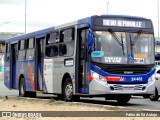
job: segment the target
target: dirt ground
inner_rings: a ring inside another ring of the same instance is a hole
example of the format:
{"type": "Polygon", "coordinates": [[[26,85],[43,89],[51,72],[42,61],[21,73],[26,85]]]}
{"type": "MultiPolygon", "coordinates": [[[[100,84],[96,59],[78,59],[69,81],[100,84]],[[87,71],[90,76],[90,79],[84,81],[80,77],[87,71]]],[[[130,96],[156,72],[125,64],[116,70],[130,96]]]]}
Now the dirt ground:
{"type": "MultiPolygon", "coordinates": [[[[10,97],[0,97],[0,111],[135,111],[136,109],[127,108],[110,106],[106,105],[99,105],[91,104],[76,102],[68,102],[60,101],[53,99],[46,99],[28,98],[10,97]]],[[[120,120],[157,120],[160,118],[154,118],[150,117],[144,118],[146,117],[51,117],[33,118],[20,118],[12,117],[14,118],[1,117],[0,120],[16,120],[14,119],[23,120],[89,120],[87,119],[98,120],[120,120]]]]}

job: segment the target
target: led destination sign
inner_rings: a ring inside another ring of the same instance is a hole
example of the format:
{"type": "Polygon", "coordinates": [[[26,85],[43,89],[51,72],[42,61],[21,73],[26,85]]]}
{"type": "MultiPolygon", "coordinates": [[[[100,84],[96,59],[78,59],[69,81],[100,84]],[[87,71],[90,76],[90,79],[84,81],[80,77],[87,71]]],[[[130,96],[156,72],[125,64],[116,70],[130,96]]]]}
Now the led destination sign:
{"type": "Polygon", "coordinates": [[[134,27],[143,28],[141,27],[145,28],[145,22],[140,21],[136,21],[122,20],[115,20],[107,19],[103,19],[103,26],[114,26],[127,27],[134,27]]]}
{"type": "Polygon", "coordinates": [[[143,29],[143,31],[149,32],[153,32],[153,27],[152,23],[150,19],[135,18],[115,17],[114,16],[110,17],[101,16],[97,16],[92,19],[93,23],[93,29],[96,30],[101,30],[116,29],[113,31],[121,30],[123,29],[128,30],[143,29]]]}

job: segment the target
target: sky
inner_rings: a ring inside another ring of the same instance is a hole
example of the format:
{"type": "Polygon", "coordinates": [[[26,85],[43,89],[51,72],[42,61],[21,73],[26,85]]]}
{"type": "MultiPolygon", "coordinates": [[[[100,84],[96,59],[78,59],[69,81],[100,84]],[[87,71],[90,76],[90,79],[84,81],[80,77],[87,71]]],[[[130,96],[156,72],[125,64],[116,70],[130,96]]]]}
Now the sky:
{"type": "MultiPolygon", "coordinates": [[[[158,36],[158,16],[157,1],[159,0],[26,0],[27,1],[26,8],[26,31],[27,33],[54,26],[70,22],[86,17],[93,15],[98,15],[107,14],[107,6],[108,8],[108,14],[121,15],[126,15],[139,16],[147,18],[152,20],[154,27],[155,36],[158,36]]],[[[25,32],[25,0],[4,0],[0,0],[0,32],[25,32]]],[[[159,5],[160,4],[160,0],[159,1],[159,5]]]]}

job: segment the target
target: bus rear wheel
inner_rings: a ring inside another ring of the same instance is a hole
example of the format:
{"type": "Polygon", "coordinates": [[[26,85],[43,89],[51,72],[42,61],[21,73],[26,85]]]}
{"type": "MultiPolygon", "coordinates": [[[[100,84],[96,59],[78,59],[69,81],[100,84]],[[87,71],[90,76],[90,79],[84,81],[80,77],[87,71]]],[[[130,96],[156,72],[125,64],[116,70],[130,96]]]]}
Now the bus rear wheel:
{"type": "Polygon", "coordinates": [[[23,77],[20,79],[19,88],[19,96],[22,97],[31,97],[35,98],[36,96],[36,92],[26,91],[25,79],[23,77]]]}
{"type": "Polygon", "coordinates": [[[20,79],[19,88],[19,96],[22,97],[26,97],[26,93],[27,95],[26,90],[25,83],[25,79],[23,77],[20,79]]]}
{"type": "Polygon", "coordinates": [[[119,95],[117,99],[117,102],[120,104],[125,104],[131,99],[131,95],[119,95]]]}
{"type": "Polygon", "coordinates": [[[64,83],[63,88],[63,92],[62,90],[63,94],[63,100],[66,101],[72,101],[73,97],[73,86],[70,78],[67,78],[64,83]]]}

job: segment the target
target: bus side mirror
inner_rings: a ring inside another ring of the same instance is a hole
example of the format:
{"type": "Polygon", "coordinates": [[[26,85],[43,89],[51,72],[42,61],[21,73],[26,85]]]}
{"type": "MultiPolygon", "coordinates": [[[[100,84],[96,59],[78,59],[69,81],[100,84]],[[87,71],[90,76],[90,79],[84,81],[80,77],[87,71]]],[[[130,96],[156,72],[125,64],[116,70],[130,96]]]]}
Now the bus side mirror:
{"type": "Polygon", "coordinates": [[[88,33],[88,44],[89,48],[92,47],[93,42],[93,38],[91,33],[88,33]]]}

